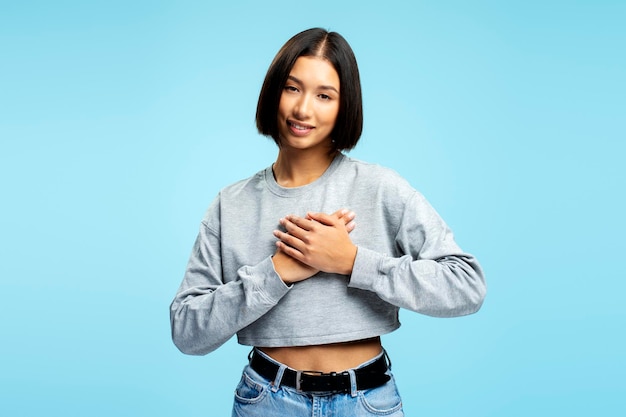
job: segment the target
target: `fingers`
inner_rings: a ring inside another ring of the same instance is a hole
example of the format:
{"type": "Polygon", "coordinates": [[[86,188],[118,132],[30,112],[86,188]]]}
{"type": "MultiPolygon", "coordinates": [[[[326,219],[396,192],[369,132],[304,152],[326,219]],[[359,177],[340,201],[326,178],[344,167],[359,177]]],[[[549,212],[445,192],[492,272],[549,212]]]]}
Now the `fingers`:
{"type": "Polygon", "coordinates": [[[295,228],[293,232],[287,231],[288,232],[283,232],[279,230],[274,230],[273,235],[280,240],[279,241],[284,243],[289,246],[298,250],[302,250],[305,245],[307,240],[305,235],[301,229],[295,228]]]}
{"type": "MultiPolygon", "coordinates": [[[[356,212],[346,209],[341,209],[329,215],[317,212],[308,212],[303,219],[296,216],[286,216],[286,218],[280,220],[281,225],[285,226],[290,222],[305,230],[313,230],[314,226],[310,221],[318,222],[327,225],[338,225],[334,219],[343,221],[343,222],[348,233],[352,232],[356,227],[357,223],[355,222],[356,212]]],[[[294,229],[286,229],[289,231],[294,231],[294,229]]]]}
{"type": "Polygon", "coordinates": [[[334,213],[333,212],[333,216],[337,216],[337,218],[342,219],[343,219],[346,225],[347,225],[355,219],[356,215],[356,213],[350,210],[346,209],[341,209],[334,213]]]}
{"type": "Polygon", "coordinates": [[[344,209],[342,209],[332,214],[335,216],[344,221],[346,229],[349,233],[354,230],[356,226],[356,222],[354,220],[356,216],[356,213],[350,210],[344,209]]]}
{"type": "Polygon", "coordinates": [[[279,223],[289,232],[293,231],[295,225],[298,228],[308,231],[313,229],[317,223],[313,219],[307,218],[303,218],[293,215],[289,215],[284,218],[280,218],[279,223]]]}
{"type": "Polygon", "coordinates": [[[343,224],[346,225],[353,221],[356,215],[354,212],[346,209],[341,209],[329,215],[325,213],[313,212],[307,212],[307,219],[311,219],[319,222],[326,225],[334,225],[338,224],[337,220],[343,221],[343,224]]]}
{"type": "Polygon", "coordinates": [[[290,246],[284,242],[280,240],[275,243],[277,244],[276,245],[277,249],[292,258],[299,261],[304,261],[304,256],[301,251],[294,248],[290,246]]]}

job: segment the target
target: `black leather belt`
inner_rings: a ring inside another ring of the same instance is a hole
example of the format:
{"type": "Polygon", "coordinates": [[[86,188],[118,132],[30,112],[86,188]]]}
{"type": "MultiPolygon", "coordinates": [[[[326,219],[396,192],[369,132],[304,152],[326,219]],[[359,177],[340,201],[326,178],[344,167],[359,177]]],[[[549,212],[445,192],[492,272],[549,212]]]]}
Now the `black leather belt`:
{"type": "MultiPolygon", "coordinates": [[[[283,374],[280,384],[295,388],[300,391],[311,392],[351,392],[351,387],[350,375],[348,371],[327,373],[311,371],[296,371],[287,367],[283,374]]],[[[375,361],[365,366],[355,369],[356,382],[357,390],[364,390],[378,387],[383,385],[392,378],[386,372],[388,369],[385,353],[375,361]]],[[[250,363],[251,368],[265,378],[271,381],[275,380],[280,367],[275,363],[270,361],[259,354],[255,351],[251,354],[250,363]]]]}

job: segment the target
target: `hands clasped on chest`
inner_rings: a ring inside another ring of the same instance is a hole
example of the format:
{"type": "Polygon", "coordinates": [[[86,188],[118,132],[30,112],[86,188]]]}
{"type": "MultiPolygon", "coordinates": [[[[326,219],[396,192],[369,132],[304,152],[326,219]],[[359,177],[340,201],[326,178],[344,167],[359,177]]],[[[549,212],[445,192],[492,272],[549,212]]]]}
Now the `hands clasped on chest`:
{"type": "Polygon", "coordinates": [[[307,279],[320,271],[347,275],[351,274],[358,247],[350,240],[349,233],[357,226],[354,221],[355,213],[346,209],[342,209],[330,214],[309,212],[304,218],[291,214],[279,220],[285,231],[275,230],[273,235],[279,240],[276,242],[277,250],[272,259],[276,271],[283,281],[289,284],[307,279]]]}

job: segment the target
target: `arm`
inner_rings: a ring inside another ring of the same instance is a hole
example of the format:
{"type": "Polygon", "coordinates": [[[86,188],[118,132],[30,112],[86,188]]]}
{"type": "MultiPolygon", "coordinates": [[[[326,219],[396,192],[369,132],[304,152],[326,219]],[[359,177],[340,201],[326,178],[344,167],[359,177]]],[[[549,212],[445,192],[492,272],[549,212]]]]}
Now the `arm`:
{"type": "Polygon", "coordinates": [[[309,217],[316,222],[294,216],[285,217],[283,224],[288,233],[274,232],[279,239],[278,247],[286,253],[301,262],[327,272],[351,275],[349,286],[374,292],[382,299],[396,306],[433,316],[448,317],[466,315],[477,311],[482,304],[486,290],[482,269],[474,258],[461,250],[455,242],[451,231],[435,211],[419,193],[415,192],[408,201],[394,240],[400,256],[391,257],[367,248],[363,245],[356,247],[338,225],[336,221],[321,213],[310,213],[309,217]]]}
{"type": "MultiPolygon", "coordinates": [[[[216,202],[208,211],[209,220],[202,223],[200,230],[191,254],[183,281],[170,307],[170,316],[172,335],[175,345],[184,353],[198,355],[206,354],[216,349],[233,336],[236,332],[252,323],[273,308],[291,288],[285,284],[291,281],[281,279],[282,275],[293,278],[305,279],[315,274],[317,270],[294,260],[278,250],[272,258],[268,257],[255,266],[242,266],[237,271],[237,276],[230,279],[223,277],[221,253],[221,238],[216,226],[212,227],[208,224],[219,225],[219,206],[216,202]]],[[[347,231],[354,230],[354,213],[346,210],[341,210],[330,216],[343,222],[347,231]]]]}
{"type": "Polygon", "coordinates": [[[269,256],[260,263],[253,266],[243,266],[237,270],[237,277],[226,282],[222,276],[221,263],[221,244],[219,234],[203,222],[191,254],[183,281],[170,307],[170,314],[172,337],[175,344],[184,354],[203,355],[216,349],[228,340],[238,331],[253,322],[275,306],[278,302],[289,290],[274,270],[269,256]]]}
{"type": "Polygon", "coordinates": [[[353,269],[349,286],[374,292],[382,299],[394,305],[431,316],[442,317],[462,316],[476,312],[481,306],[486,293],[486,287],[482,269],[474,257],[462,251],[455,242],[452,232],[437,213],[417,191],[408,202],[395,238],[395,242],[402,256],[392,257],[359,246],[353,269]]]}

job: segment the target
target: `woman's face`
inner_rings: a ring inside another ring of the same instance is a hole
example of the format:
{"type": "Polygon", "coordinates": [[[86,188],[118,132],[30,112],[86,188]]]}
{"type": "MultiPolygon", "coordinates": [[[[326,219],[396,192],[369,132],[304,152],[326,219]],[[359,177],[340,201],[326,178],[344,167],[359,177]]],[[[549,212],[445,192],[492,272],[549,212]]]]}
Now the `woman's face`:
{"type": "Polygon", "coordinates": [[[316,57],[304,56],[298,58],[290,72],[289,76],[281,95],[278,112],[278,125],[281,147],[286,147],[303,150],[310,149],[320,149],[327,153],[331,146],[331,133],[335,125],[339,109],[340,86],[339,77],[333,66],[325,59],[316,57]]]}

